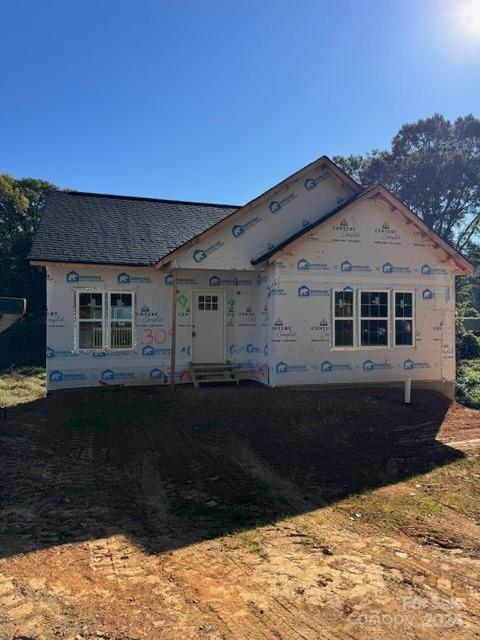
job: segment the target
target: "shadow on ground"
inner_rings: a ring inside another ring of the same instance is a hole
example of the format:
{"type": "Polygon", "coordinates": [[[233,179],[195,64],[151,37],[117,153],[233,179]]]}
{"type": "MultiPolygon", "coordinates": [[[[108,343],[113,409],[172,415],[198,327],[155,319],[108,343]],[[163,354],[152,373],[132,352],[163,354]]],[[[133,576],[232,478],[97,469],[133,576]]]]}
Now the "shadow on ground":
{"type": "Polygon", "coordinates": [[[151,553],[177,548],[243,528],[256,526],[325,506],[348,495],[395,482],[456,460],[463,454],[434,440],[450,403],[435,391],[416,391],[413,406],[403,405],[401,390],[382,388],[300,391],[252,387],[195,389],[183,386],[174,392],[161,388],[63,392],[10,410],[8,419],[0,421],[0,485],[1,489],[0,556],[4,557],[60,544],[89,540],[123,533],[151,553]]]}

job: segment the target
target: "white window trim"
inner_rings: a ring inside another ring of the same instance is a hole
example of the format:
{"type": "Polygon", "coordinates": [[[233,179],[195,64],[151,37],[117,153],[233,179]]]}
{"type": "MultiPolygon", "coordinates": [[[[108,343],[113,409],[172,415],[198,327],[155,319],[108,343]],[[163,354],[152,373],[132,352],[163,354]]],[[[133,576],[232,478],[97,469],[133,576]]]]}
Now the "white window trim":
{"type": "Polygon", "coordinates": [[[410,289],[402,289],[400,290],[394,289],[392,299],[392,321],[393,347],[400,349],[412,349],[416,348],[416,324],[415,320],[416,314],[416,307],[415,292],[410,289]],[[411,320],[412,322],[412,345],[397,345],[396,340],[396,320],[402,320],[400,319],[411,320]],[[397,293],[401,294],[408,293],[412,295],[412,317],[396,317],[396,302],[395,298],[397,293]]]}
{"type": "Polygon", "coordinates": [[[357,304],[356,297],[357,292],[353,289],[353,314],[351,318],[337,318],[335,314],[335,295],[337,292],[344,293],[344,288],[331,289],[331,328],[332,326],[331,335],[331,349],[338,351],[351,351],[357,349],[357,330],[355,317],[357,304]],[[353,327],[353,342],[352,346],[337,346],[335,343],[335,320],[351,320],[353,327]]]}
{"type": "Polygon", "coordinates": [[[105,292],[93,289],[76,289],[76,311],[77,316],[75,325],[76,343],[78,345],[77,350],[79,352],[94,352],[100,350],[105,350],[105,334],[106,330],[105,321],[106,315],[105,311],[106,297],[105,292]],[[102,297],[102,316],[101,320],[97,319],[80,319],[80,294],[100,294],[102,297]],[[85,348],[80,348],[80,323],[86,323],[101,322],[102,326],[102,342],[101,347],[85,348]]]}
{"type": "Polygon", "coordinates": [[[358,336],[358,350],[372,350],[391,349],[392,347],[391,307],[391,289],[379,288],[369,289],[359,289],[358,292],[357,306],[358,320],[357,326],[358,336]],[[387,320],[387,325],[388,339],[386,345],[361,345],[361,324],[362,320],[387,320]],[[361,311],[361,293],[387,293],[387,317],[363,317],[361,311]]]}
{"type": "Polygon", "coordinates": [[[108,290],[106,293],[108,307],[108,311],[106,315],[108,342],[108,350],[113,352],[122,351],[134,351],[135,349],[135,292],[131,290],[125,290],[121,291],[117,290],[108,290]],[[132,336],[132,343],[130,347],[112,347],[112,338],[111,334],[112,328],[112,321],[117,321],[112,319],[111,308],[111,296],[115,294],[130,294],[132,297],[132,316],[131,320],[132,336]]]}

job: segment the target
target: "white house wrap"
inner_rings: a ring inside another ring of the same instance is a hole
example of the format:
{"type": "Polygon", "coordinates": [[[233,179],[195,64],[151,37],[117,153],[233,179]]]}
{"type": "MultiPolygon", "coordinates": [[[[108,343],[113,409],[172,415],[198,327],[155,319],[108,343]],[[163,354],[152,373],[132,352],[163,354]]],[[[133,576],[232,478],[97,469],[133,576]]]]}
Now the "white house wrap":
{"type": "Polygon", "coordinates": [[[170,381],[172,330],[176,333],[175,382],[190,382],[190,362],[230,362],[241,377],[272,386],[319,384],[402,382],[408,376],[451,393],[455,377],[455,340],[454,331],[455,275],[472,272],[472,266],[381,186],[365,191],[324,156],[242,208],[61,192],[47,198],[45,213],[30,256],[33,263],[47,268],[47,382],[49,390],[106,384],[164,384],[170,381]],[[177,273],[176,320],[172,328],[172,268],[177,273]]]}

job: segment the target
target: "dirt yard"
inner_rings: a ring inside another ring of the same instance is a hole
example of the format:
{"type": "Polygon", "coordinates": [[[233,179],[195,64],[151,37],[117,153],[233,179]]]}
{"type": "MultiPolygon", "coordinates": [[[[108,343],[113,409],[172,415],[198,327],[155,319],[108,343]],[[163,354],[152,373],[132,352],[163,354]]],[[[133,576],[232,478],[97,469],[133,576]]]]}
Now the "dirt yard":
{"type": "Polygon", "coordinates": [[[401,392],[384,389],[302,391],[272,390],[247,385],[239,388],[110,390],[65,392],[9,408],[7,419],[0,420],[0,639],[208,640],[421,639],[480,639],[480,413],[447,402],[436,393],[415,391],[413,407],[402,405],[401,392]]]}

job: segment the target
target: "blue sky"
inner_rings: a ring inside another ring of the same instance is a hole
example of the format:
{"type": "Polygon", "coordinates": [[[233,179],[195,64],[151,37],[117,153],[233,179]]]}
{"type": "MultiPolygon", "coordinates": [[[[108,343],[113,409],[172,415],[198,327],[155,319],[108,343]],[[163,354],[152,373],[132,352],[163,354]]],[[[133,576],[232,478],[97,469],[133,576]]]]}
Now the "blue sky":
{"type": "Polygon", "coordinates": [[[243,204],[319,155],[350,154],[386,147],[401,124],[439,112],[450,118],[471,113],[480,116],[480,32],[464,32],[456,20],[460,0],[295,0],[169,0],[106,0],[58,1],[19,0],[2,4],[0,51],[2,86],[0,105],[0,172],[44,178],[61,186],[81,190],[243,204]]]}

